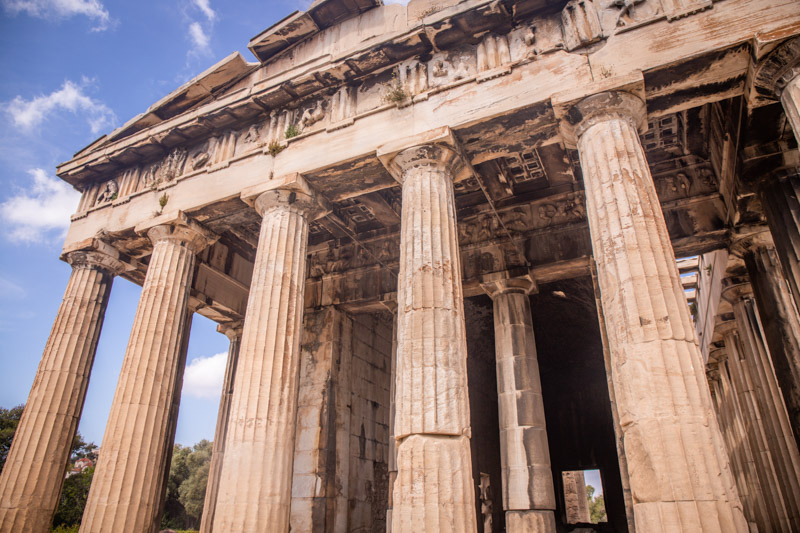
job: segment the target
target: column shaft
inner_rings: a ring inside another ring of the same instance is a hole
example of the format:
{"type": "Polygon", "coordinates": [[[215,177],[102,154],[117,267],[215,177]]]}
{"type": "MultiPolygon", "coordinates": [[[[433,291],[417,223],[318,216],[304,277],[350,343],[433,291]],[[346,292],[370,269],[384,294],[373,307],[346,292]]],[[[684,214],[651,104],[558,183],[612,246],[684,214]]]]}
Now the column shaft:
{"type": "Polygon", "coordinates": [[[234,383],[223,463],[212,530],[222,532],[248,532],[255,531],[285,533],[289,527],[299,373],[300,336],[302,320],[308,225],[307,210],[312,200],[306,195],[285,191],[270,191],[257,198],[256,208],[263,216],[234,383]]]}
{"type": "Polygon", "coordinates": [[[745,256],[745,261],[755,297],[776,377],[780,387],[792,432],[794,441],[800,450],[800,319],[792,301],[791,294],[782,275],[776,251],[770,247],[760,247],[745,256]]]}
{"type": "Polygon", "coordinates": [[[619,410],[633,498],[636,527],[638,531],[746,531],[746,525],[717,422],[713,414],[701,356],[658,198],[632,116],[641,122],[644,116],[643,101],[627,93],[605,93],[584,99],[577,107],[585,119],[579,129],[578,145],[586,190],[587,210],[612,361],[612,377],[619,410]]]}
{"type": "Polygon", "coordinates": [[[71,449],[83,406],[92,366],[114,275],[118,264],[109,258],[105,265],[92,259],[92,252],[74,252],[67,257],[73,269],[47,343],[26,405],[0,479],[0,532],[24,531],[34,533],[43,533],[49,531],[58,502],[71,449]]]}
{"type": "Polygon", "coordinates": [[[467,383],[466,346],[460,260],[457,237],[452,164],[457,155],[447,147],[429,145],[405,150],[395,158],[402,169],[403,195],[400,262],[398,283],[397,346],[394,436],[397,442],[397,476],[393,490],[392,530],[397,532],[476,531],[477,526],[469,443],[470,429],[467,383]]]}
{"type": "Polygon", "coordinates": [[[127,532],[148,532],[157,530],[163,485],[169,453],[167,440],[172,428],[171,418],[182,372],[179,367],[186,328],[189,291],[197,252],[206,242],[202,233],[188,227],[155,226],[147,234],[153,242],[153,250],[105,432],[80,531],[84,533],[127,532]]]}
{"type": "MultiPolygon", "coordinates": [[[[740,371],[746,381],[754,415],[757,419],[763,435],[764,456],[770,461],[768,466],[775,474],[775,485],[769,488],[774,494],[775,505],[783,508],[780,517],[781,530],[790,531],[800,530],[800,500],[796,497],[800,492],[800,458],[789,425],[788,417],[780,394],[774,372],[770,363],[768,352],[762,337],[754,302],[749,298],[740,298],[732,305],[743,350],[740,360],[731,362],[741,367],[740,371]]],[[[774,530],[780,529],[775,525],[774,530]]]]}
{"type": "Polygon", "coordinates": [[[231,401],[238,358],[241,338],[241,328],[225,328],[225,334],[229,337],[230,342],[221,395],[215,432],[208,478],[200,529],[201,533],[210,533],[214,515],[225,448],[225,441],[228,429],[231,401]]]}
{"type": "Polygon", "coordinates": [[[759,188],[759,195],[779,258],[782,269],[789,285],[796,309],[800,309],[800,175],[795,172],[786,175],[765,180],[759,188]]]}
{"type": "Polygon", "coordinates": [[[507,287],[518,280],[511,280],[495,291],[488,290],[493,299],[501,454],[503,498],[503,506],[506,513],[507,530],[511,533],[522,532],[555,532],[555,499],[539,370],[527,287],[507,287]]]}
{"type": "Polygon", "coordinates": [[[793,130],[799,145],[800,143],[800,75],[791,79],[781,93],[781,102],[788,120],[793,130]]]}

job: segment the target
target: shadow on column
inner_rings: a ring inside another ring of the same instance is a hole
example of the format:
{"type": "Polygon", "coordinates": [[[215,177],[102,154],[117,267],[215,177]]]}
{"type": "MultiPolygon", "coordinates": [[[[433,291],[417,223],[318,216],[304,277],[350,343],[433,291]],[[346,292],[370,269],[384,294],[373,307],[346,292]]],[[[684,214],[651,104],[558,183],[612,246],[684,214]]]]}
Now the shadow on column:
{"type": "Polygon", "coordinates": [[[603,355],[603,351],[591,279],[587,277],[539,286],[539,293],[531,296],[532,315],[539,360],[549,444],[556,496],[556,519],[558,531],[570,531],[578,527],[586,527],[601,531],[627,532],[628,530],[603,355]],[[567,523],[562,471],[600,469],[608,523],[574,525],[567,523]]]}

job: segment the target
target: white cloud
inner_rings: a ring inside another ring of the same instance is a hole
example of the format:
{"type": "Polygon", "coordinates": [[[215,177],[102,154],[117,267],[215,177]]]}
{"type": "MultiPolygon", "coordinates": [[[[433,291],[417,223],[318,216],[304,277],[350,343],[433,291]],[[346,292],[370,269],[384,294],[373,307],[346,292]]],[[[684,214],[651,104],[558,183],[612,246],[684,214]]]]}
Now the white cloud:
{"type": "Polygon", "coordinates": [[[0,217],[4,222],[5,236],[15,242],[39,242],[53,236],[52,233],[57,230],[59,236],[63,235],[70,222],[70,215],[76,210],[80,194],[69,185],[55,177],[48,176],[48,172],[40,168],[28,170],[32,180],[30,187],[19,192],[0,204],[0,217]]]}
{"type": "Polygon", "coordinates": [[[193,0],[194,5],[203,13],[210,22],[214,21],[216,17],[216,13],[210,6],[210,0],[193,0]]]}
{"type": "Polygon", "coordinates": [[[100,0],[1,0],[4,9],[12,14],[24,12],[34,17],[46,19],[57,19],[80,15],[86,16],[97,23],[92,31],[104,31],[112,24],[109,13],[100,0]]]}
{"type": "Polygon", "coordinates": [[[65,81],[61,88],[47,95],[39,95],[30,100],[26,100],[19,96],[3,106],[5,111],[10,114],[15,125],[25,130],[30,131],[42,123],[54,113],[60,110],[67,110],[73,113],[83,112],[93,134],[97,134],[102,130],[113,126],[116,122],[116,117],[112,110],[103,103],[93,99],[84,93],[84,87],[91,81],[85,78],[80,85],[69,80],[65,81]]]}
{"type": "Polygon", "coordinates": [[[207,357],[202,357],[196,358],[189,363],[185,370],[182,393],[201,398],[214,398],[220,395],[222,387],[227,359],[227,353],[223,352],[207,357]]]}
{"type": "Polygon", "coordinates": [[[210,42],[210,37],[199,22],[192,22],[189,27],[189,36],[194,48],[189,52],[197,55],[206,56],[211,55],[210,42]]]}

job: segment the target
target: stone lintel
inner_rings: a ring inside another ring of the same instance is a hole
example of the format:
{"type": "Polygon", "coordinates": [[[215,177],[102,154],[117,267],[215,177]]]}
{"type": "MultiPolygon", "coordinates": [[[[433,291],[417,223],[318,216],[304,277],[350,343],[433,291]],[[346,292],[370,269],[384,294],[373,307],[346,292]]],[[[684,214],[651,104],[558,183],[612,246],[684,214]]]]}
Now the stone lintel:
{"type": "Polygon", "coordinates": [[[183,211],[175,210],[163,214],[135,226],[134,231],[140,235],[147,235],[154,243],[163,238],[175,238],[186,241],[195,253],[219,240],[219,236],[190,219],[183,211]]]}
{"type": "Polygon", "coordinates": [[[452,129],[448,126],[443,126],[420,134],[407,137],[385,144],[377,149],[376,154],[378,158],[392,176],[401,184],[403,183],[403,172],[406,165],[424,161],[438,161],[452,167],[454,183],[471,177],[474,173],[463,154],[460,145],[452,129]],[[433,151],[430,147],[439,147],[444,149],[437,151],[433,151]]]}
{"type": "Polygon", "coordinates": [[[611,115],[624,113],[634,117],[639,133],[645,132],[647,125],[647,119],[645,105],[646,100],[643,73],[638,70],[627,75],[599,80],[592,84],[554,94],[551,98],[551,103],[562,136],[567,145],[572,148],[577,147],[577,139],[593,119],[611,115]],[[630,94],[639,100],[641,104],[632,99],[612,97],[617,93],[630,94]]]}
{"type": "Polygon", "coordinates": [[[729,254],[742,258],[745,254],[750,253],[757,248],[765,246],[774,246],[774,244],[768,226],[764,225],[759,225],[755,226],[747,226],[740,228],[744,231],[738,231],[731,236],[731,242],[729,246],[729,254]]]}
{"type": "Polygon", "coordinates": [[[779,42],[784,36],[778,36],[767,34],[757,34],[754,39],[753,52],[756,56],[753,64],[748,71],[748,77],[745,89],[745,98],[751,108],[759,107],[773,103],[779,100],[783,90],[791,79],[800,74],[800,37],[795,37],[779,42]]]}
{"type": "Polygon", "coordinates": [[[480,277],[480,286],[493,300],[496,295],[508,292],[522,292],[526,294],[534,294],[538,292],[538,286],[532,274],[525,268],[520,268],[507,271],[487,274],[480,277]]]}
{"type": "Polygon", "coordinates": [[[123,260],[119,251],[111,245],[97,238],[90,238],[67,245],[63,248],[60,259],[68,263],[74,267],[80,264],[87,264],[96,265],[115,275],[135,269],[135,265],[132,265],[123,260]]]}

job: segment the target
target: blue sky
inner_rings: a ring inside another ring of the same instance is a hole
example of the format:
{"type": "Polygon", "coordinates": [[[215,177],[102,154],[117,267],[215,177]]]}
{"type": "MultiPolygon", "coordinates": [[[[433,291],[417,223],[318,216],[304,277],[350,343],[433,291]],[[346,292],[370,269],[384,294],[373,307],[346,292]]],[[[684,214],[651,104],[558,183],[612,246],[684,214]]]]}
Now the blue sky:
{"type": "MultiPolygon", "coordinates": [[[[55,166],[103,134],[107,133],[233,51],[239,50],[249,62],[256,60],[245,47],[250,38],[296,9],[304,9],[309,1],[281,0],[226,2],[215,0],[136,1],[66,0],[0,0],[0,219],[0,406],[9,407],[25,402],[71,269],[58,259],[69,216],[77,206],[77,193],[55,177],[55,166]]],[[[213,436],[228,341],[207,318],[194,317],[176,441],[187,445],[213,436]]],[[[123,279],[115,280],[80,427],[82,434],[90,441],[101,442],[141,288],[123,279]]]]}

